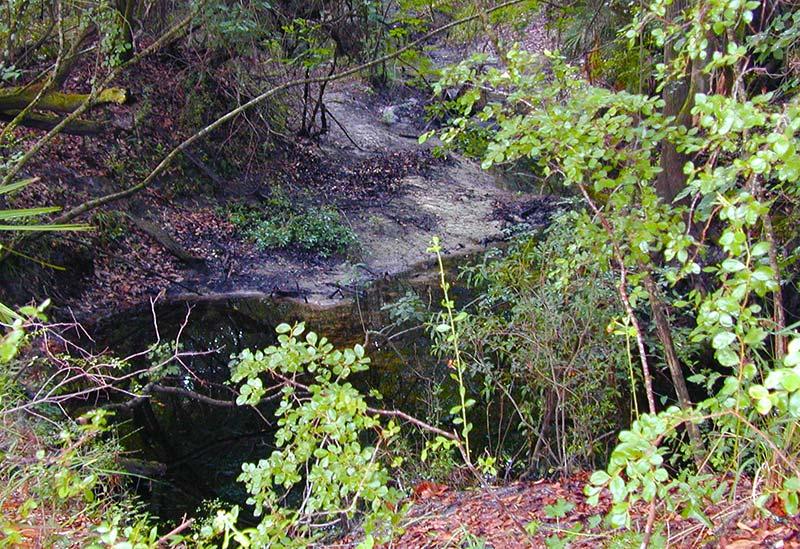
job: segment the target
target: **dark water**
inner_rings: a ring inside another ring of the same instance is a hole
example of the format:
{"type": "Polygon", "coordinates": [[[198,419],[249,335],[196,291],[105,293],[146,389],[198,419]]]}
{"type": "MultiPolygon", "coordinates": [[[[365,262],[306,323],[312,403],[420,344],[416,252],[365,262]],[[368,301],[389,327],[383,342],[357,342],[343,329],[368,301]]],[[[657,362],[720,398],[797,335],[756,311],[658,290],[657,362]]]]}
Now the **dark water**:
{"type": "MultiPolygon", "coordinates": [[[[435,273],[424,273],[401,280],[378,283],[358,295],[354,303],[322,311],[306,304],[261,300],[228,301],[197,304],[178,303],[159,307],[156,311],[162,341],[171,340],[179,336],[184,351],[217,351],[184,359],[177,385],[220,399],[231,400],[236,397],[228,382],[230,355],[246,348],[261,349],[275,342],[274,326],[282,322],[306,321],[307,329],[327,337],[339,348],[365,342],[367,332],[385,330],[383,335],[371,333],[367,341],[367,353],[372,360],[372,368],[354,380],[361,391],[376,389],[385,397],[380,407],[400,409],[428,420],[435,387],[445,388],[437,393],[439,409],[447,411],[457,398],[443,360],[432,356],[427,333],[410,322],[386,331],[392,319],[382,306],[413,291],[425,305],[437,309],[441,298],[435,273]]],[[[138,481],[138,489],[154,514],[168,521],[193,513],[202,502],[217,499],[227,503],[242,504],[247,496],[236,479],[244,462],[258,461],[273,451],[274,408],[263,407],[257,412],[249,408],[215,406],[178,396],[158,394],[136,410],[122,427],[126,447],[131,451],[130,457],[162,468],[158,478],[138,481]]],[[[109,319],[100,339],[121,357],[145,349],[156,340],[152,314],[145,310],[141,314],[109,319]]],[[[457,285],[452,289],[458,303],[467,301],[470,293],[457,285]]],[[[474,436],[482,436],[478,425],[474,436]]]]}

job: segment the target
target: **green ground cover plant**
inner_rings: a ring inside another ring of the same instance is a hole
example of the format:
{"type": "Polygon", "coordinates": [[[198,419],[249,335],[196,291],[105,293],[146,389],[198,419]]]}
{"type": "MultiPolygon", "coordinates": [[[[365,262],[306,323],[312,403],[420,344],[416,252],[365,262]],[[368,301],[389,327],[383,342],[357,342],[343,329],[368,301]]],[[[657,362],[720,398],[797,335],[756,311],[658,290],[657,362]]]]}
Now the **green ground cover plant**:
{"type": "Polygon", "coordinates": [[[313,253],[325,258],[335,255],[346,255],[357,243],[357,237],[341,214],[331,206],[301,206],[290,201],[286,195],[280,193],[260,205],[251,205],[240,203],[229,206],[227,210],[228,219],[239,229],[244,237],[254,242],[259,249],[290,249],[313,253]]]}

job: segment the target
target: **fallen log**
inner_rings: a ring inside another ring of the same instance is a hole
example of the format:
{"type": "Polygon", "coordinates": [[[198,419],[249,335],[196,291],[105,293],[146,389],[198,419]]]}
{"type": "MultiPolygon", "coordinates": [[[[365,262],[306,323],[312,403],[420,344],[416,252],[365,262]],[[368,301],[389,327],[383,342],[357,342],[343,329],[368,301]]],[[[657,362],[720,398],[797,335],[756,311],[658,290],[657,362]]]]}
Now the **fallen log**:
{"type": "MultiPolygon", "coordinates": [[[[90,98],[89,94],[69,93],[54,91],[46,92],[35,104],[34,109],[43,110],[68,114],[76,110],[90,98]]],[[[29,87],[20,87],[0,88],[0,111],[25,109],[29,104],[35,100],[39,92],[38,85],[29,87]]],[[[123,104],[127,102],[128,98],[127,90],[120,88],[108,88],[100,91],[93,104],[123,104]]]]}
{"type": "Polygon", "coordinates": [[[159,462],[127,457],[118,457],[116,461],[126,472],[132,475],[152,479],[164,477],[167,471],[167,465],[159,462]]]}
{"type": "Polygon", "coordinates": [[[149,221],[131,216],[128,216],[134,224],[136,226],[155,240],[171,254],[182,262],[191,265],[205,264],[205,259],[199,256],[193,255],[165,231],[157,225],[149,221]]]}
{"type": "MultiPolygon", "coordinates": [[[[48,116],[35,113],[27,113],[19,123],[19,125],[31,128],[43,130],[51,130],[62,122],[62,118],[53,116],[48,116]]],[[[104,131],[104,127],[97,122],[78,119],[70,122],[62,129],[62,133],[73,135],[94,135],[104,131]]],[[[0,121],[7,122],[12,122],[21,111],[19,110],[6,110],[0,112],[0,121]]]]}

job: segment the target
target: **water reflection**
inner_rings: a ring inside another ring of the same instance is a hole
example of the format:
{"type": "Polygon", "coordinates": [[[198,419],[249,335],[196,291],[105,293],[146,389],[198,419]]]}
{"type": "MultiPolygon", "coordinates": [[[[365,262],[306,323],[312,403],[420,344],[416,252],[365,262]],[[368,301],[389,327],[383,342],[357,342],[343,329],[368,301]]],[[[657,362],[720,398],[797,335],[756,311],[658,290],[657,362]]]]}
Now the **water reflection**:
{"type": "MultiPolygon", "coordinates": [[[[331,309],[320,309],[299,303],[264,300],[247,300],[192,304],[182,303],[158,306],[155,311],[162,341],[174,340],[178,336],[184,351],[203,351],[215,349],[214,353],[185,357],[178,386],[222,400],[233,400],[236,394],[228,383],[230,355],[246,348],[259,349],[275,343],[274,327],[281,322],[305,321],[308,329],[325,336],[339,347],[367,342],[367,351],[372,360],[372,368],[353,380],[364,393],[376,388],[385,397],[380,406],[400,409],[426,419],[434,389],[449,377],[447,368],[430,354],[430,344],[423,329],[405,329],[403,333],[389,338],[374,333],[385,327],[391,321],[382,306],[411,290],[418,294],[423,302],[437,304],[440,299],[434,277],[428,273],[403,280],[376,284],[352,303],[331,309]]],[[[192,514],[202,501],[217,499],[230,503],[244,503],[244,487],[236,481],[242,463],[264,458],[273,450],[274,404],[263,405],[259,409],[215,406],[173,394],[154,394],[149,401],[135,408],[129,420],[122,426],[126,447],[132,451],[132,458],[144,464],[159,464],[164,473],[160,478],[139,482],[139,490],[149,503],[151,512],[165,520],[175,520],[185,513],[192,514]]],[[[156,333],[151,311],[144,311],[140,314],[109,320],[100,331],[102,342],[121,356],[140,351],[156,341],[156,333]]],[[[466,300],[465,289],[455,287],[456,300],[466,300]]],[[[446,410],[455,393],[438,396],[447,401],[441,407],[446,410]]]]}

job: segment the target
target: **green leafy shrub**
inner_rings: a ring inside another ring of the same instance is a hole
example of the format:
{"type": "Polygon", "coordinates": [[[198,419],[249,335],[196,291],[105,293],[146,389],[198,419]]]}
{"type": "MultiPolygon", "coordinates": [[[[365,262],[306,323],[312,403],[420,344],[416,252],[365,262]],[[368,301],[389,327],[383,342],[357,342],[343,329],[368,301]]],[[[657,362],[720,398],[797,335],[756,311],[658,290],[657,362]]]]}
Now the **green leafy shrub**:
{"type": "Polygon", "coordinates": [[[472,119],[458,119],[441,137],[452,143],[464,128],[476,123],[495,130],[482,161],[485,168],[530,158],[542,171],[581,193],[586,207],[571,219],[574,248],[591,259],[586,267],[612,272],[624,315],[614,330],[635,341],[649,410],[622,432],[605,471],[596,473],[586,491],[594,502],[604,486],[612,492],[613,505],[609,519],[614,526],[631,526],[630,508],[641,500],[655,509],[656,501],[708,523],[701,513],[710,488],[731,470],[736,480],[725,488],[737,493],[737,484],[749,476],[754,482],[752,503],[763,511],[770,498],[779,500],[787,514],[798,514],[800,432],[795,427],[800,409],[797,332],[785,316],[787,300],[781,285],[789,279],[784,270],[797,261],[796,244],[773,230],[773,219],[797,210],[800,198],[800,102],[789,80],[775,81],[775,94],[753,83],[750,69],[762,54],[781,42],[781,33],[745,34],[759,3],[721,4],[702,0],[686,3],[681,12],[665,18],[672,2],[655,0],[646,5],[624,36],[633,41],[642,36],[670,54],[669,62],[657,66],[656,82],[673,101],[676,79],[692,84],[679,116],[668,115],[663,98],[604,89],[582,79],[578,70],[553,53],[539,59],[520,49],[510,50],[505,68],[483,67],[468,61],[448,73],[436,87],[441,90],[458,85],[497,91],[498,99],[490,102],[472,119]],[[680,339],[685,333],[694,348],[709,351],[694,357],[708,373],[692,378],[705,384],[710,395],[693,404],[683,378],[688,366],[678,358],[680,339]],[[667,369],[680,405],[660,409],[651,383],[658,366],[667,369]],[[651,322],[658,340],[646,339],[651,322]]]}
{"type": "Polygon", "coordinates": [[[392,420],[383,426],[375,412],[370,411],[363,396],[348,380],[349,375],[367,370],[370,362],[360,345],[341,351],[300,323],[293,326],[282,324],[277,327],[278,344],[256,352],[246,350],[233,357],[231,365],[233,383],[242,383],[237,401],[240,405],[255,405],[269,392],[264,383],[265,376],[272,376],[281,386],[281,401],[276,412],[279,428],[275,438],[278,449],[257,463],[244,464],[239,480],[244,482],[250,495],[248,503],[255,506],[255,515],[261,517],[259,526],[246,532],[251,542],[261,546],[305,546],[324,537],[325,531],[319,524],[336,525],[360,515],[368,540],[391,532],[377,529],[394,523],[397,517],[394,511],[401,497],[400,492],[389,485],[390,476],[381,456],[400,431],[392,420]]]}
{"type": "Polygon", "coordinates": [[[238,203],[228,209],[228,219],[236,225],[245,237],[253,241],[259,249],[296,249],[319,254],[323,257],[347,253],[357,242],[356,235],[336,210],[329,206],[303,208],[293,205],[284,194],[272,198],[263,207],[259,207],[238,203]]]}
{"type": "MultiPolygon", "coordinates": [[[[4,511],[0,521],[0,546],[57,546],[66,538],[79,545],[89,547],[120,546],[105,542],[113,538],[119,542],[119,532],[131,539],[148,540],[152,543],[134,547],[156,547],[156,530],[150,517],[142,512],[140,503],[125,487],[118,459],[124,451],[109,422],[112,413],[103,409],[94,409],[75,419],[66,414],[62,405],[53,403],[68,389],[66,384],[45,387],[54,402],[43,396],[38,404],[31,405],[29,380],[30,370],[37,370],[40,376],[46,371],[37,358],[32,361],[24,353],[37,334],[31,327],[47,320],[44,314],[49,302],[36,306],[23,307],[17,311],[15,320],[0,340],[0,506],[4,511]],[[113,532],[104,526],[113,522],[113,532]]],[[[68,365],[49,379],[58,379],[71,370],[96,370],[97,365],[89,361],[64,357],[68,365]]]]}
{"type": "MultiPolygon", "coordinates": [[[[544,238],[530,235],[518,238],[507,252],[490,254],[482,263],[463,271],[470,284],[480,292],[476,305],[463,325],[462,344],[466,355],[472,358],[470,370],[498,395],[513,394],[520,420],[519,429],[528,458],[528,465],[545,471],[554,466],[565,471],[603,462],[614,440],[608,435],[621,427],[622,410],[632,408],[628,349],[608,333],[608,328],[620,313],[610,273],[595,269],[566,269],[584,259],[575,245],[570,225],[571,215],[557,221],[544,238]],[[560,266],[565,268],[559,277],[552,273],[560,266]]],[[[517,449],[507,447],[506,452],[513,454],[517,449]]]]}
{"type": "MultiPolygon", "coordinates": [[[[2,402],[0,429],[0,441],[3,449],[0,462],[0,505],[4,510],[0,523],[0,545],[13,546],[30,542],[31,532],[37,532],[36,541],[44,546],[55,546],[65,535],[85,547],[95,535],[86,525],[99,524],[107,517],[117,515],[117,521],[125,525],[138,520],[146,522],[137,504],[125,490],[120,480],[116,459],[123,450],[118,440],[110,432],[105,411],[95,409],[75,422],[52,413],[47,423],[24,413],[7,413],[14,408],[24,404],[25,397],[5,383],[0,387],[2,402]]],[[[37,414],[47,413],[41,406],[37,414]]]]}

